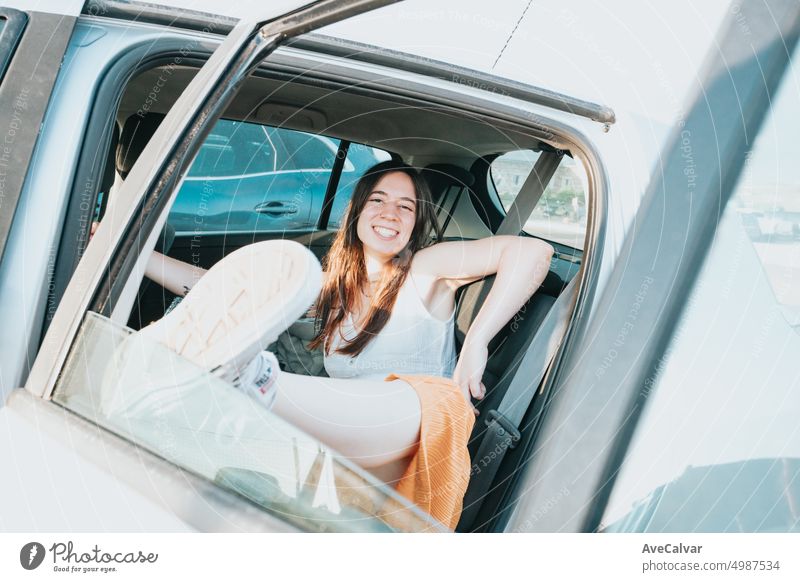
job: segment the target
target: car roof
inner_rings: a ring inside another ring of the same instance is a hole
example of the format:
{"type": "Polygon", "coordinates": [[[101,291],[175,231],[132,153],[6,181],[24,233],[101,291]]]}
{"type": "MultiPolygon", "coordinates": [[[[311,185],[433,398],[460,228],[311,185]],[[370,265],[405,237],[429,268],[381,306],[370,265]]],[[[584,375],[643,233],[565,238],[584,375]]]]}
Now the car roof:
{"type": "MultiPolygon", "coordinates": [[[[465,67],[416,55],[322,34],[307,34],[291,40],[289,44],[294,47],[328,55],[402,70],[458,83],[588,118],[594,121],[606,124],[613,124],[617,118],[610,107],[571,96],[465,67]]],[[[126,20],[166,25],[193,30],[207,30],[209,16],[214,17],[214,31],[225,35],[234,27],[240,18],[263,12],[263,8],[257,8],[254,2],[247,1],[232,3],[228,6],[201,0],[168,0],[155,4],[132,1],[105,0],[100,13],[94,10],[90,2],[83,9],[84,14],[98,15],[126,20]]],[[[280,10],[290,11],[307,3],[296,0],[282,0],[269,6],[276,14],[280,10]]]]}

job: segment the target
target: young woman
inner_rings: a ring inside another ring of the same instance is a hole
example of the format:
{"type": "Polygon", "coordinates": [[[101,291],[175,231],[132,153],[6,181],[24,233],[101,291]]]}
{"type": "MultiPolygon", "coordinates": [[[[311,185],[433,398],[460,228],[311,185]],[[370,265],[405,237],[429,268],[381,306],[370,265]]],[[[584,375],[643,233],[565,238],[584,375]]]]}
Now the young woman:
{"type": "MultiPolygon", "coordinates": [[[[237,385],[273,407],[274,412],[364,466],[451,527],[457,522],[470,468],[466,446],[474,420],[470,397],[481,399],[485,392],[481,379],[487,362],[489,341],[539,287],[547,274],[553,249],[544,241],[512,236],[497,236],[475,241],[428,244],[437,229],[430,193],[419,173],[403,162],[387,161],[368,170],[356,186],[342,226],[325,261],[325,277],[315,305],[319,332],[311,345],[323,347],[328,378],[312,378],[278,371],[276,362],[263,353],[248,364],[237,362],[237,385]],[[454,348],[455,293],[459,287],[494,273],[498,277],[469,330],[457,361],[454,348]]],[[[147,276],[175,293],[186,294],[203,277],[205,271],[156,253],[147,266],[147,276]]],[[[144,331],[182,354],[187,338],[164,329],[198,317],[188,315],[188,306],[181,312],[169,315],[144,331]]],[[[278,257],[255,259],[253,254],[239,261],[261,260],[285,265],[283,278],[297,271],[304,258],[285,259],[294,252],[283,244],[278,257]]],[[[254,283],[230,284],[231,274],[214,275],[231,297],[256,291],[254,283]]],[[[193,301],[205,304],[222,295],[209,284],[205,297],[193,301]]],[[[271,331],[277,334],[287,326],[286,318],[271,331]]],[[[229,256],[209,272],[222,271],[229,256]]],[[[259,317],[248,316],[248,321],[235,326],[253,324],[259,317]]],[[[203,315],[217,329],[213,315],[203,315]]],[[[316,287],[306,297],[317,295],[316,287]]]]}

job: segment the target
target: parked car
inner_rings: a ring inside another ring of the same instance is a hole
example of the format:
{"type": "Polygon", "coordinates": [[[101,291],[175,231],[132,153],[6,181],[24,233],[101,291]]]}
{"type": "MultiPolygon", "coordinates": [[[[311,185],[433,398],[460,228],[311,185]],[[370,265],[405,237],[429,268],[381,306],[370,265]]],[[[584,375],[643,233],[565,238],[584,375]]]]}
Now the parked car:
{"type": "MultiPolygon", "coordinates": [[[[375,161],[393,156],[421,168],[431,186],[445,238],[469,239],[504,232],[546,239],[557,249],[545,284],[495,338],[484,380],[488,390],[470,447],[474,467],[458,531],[800,531],[800,451],[798,374],[793,362],[800,340],[783,307],[796,305],[795,261],[787,254],[776,269],[751,242],[730,198],[743,195],[743,162],[778,183],[775,164],[788,168],[800,100],[793,63],[800,26],[800,6],[791,0],[737,2],[701,72],[702,85],[668,142],[645,193],[624,187],[626,161],[612,108],[464,68],[312,33],[320,27],[388,3],[324,0],[284,16],[267,7],[251,22],[137,2],[87,1],[79,15],[57,5],[49,11],[0,9],[0,106],[7,114],[0,160],[0,378],[7,447],[1,450],[0,528],[12,530],[435,531],[443,527],[373,476],[274,415],[254,409],[242,395],[165,349],[157,353],[186,381],[175,389],[183,405],[152,418],[124,420],[103,413],[115,347],[138,327],[162,315],[173,297],[143,279],[144,264],[153,248],[205,268],[251,242],[288,237],[323,257],[359,174],[375,161]],[[199,408],[199,392],[214,395],[215,406],[199,408]],[[89,244],[91,222],[101,224],[89,244]]],[[[487,286],[480,282],[465,288],[457,309],[457,338],[462,337],[487,286]]]]}
{"type": "MultiPolygon", "coordinates": [[[[340,140],[279,127],[220,119],[201,147],[184,180],[168,217],[168,223],[179,233],[252,233],[256,232],[313,229],[320,214],[336,156],[341,144],[340,140]]],[[[390,153],[371,147],[353,148],[337,178],[345,190],[337,192],[331,214],[332,224],[338,224],[357,178],[374,164],[391,158],[390,153]]]]}

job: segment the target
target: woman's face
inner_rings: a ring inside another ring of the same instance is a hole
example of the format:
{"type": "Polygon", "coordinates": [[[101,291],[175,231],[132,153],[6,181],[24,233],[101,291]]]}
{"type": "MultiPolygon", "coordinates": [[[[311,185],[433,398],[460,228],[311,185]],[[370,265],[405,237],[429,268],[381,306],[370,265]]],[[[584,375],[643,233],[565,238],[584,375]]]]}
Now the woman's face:
{"type": "Polygon", "coordinates": [[[391,172],[381,178],[370,193],[357,221],[357,234],[363,245],[365,255],[385,262],[396,256],[407,244],[411,236],[416,221],[416,192],[411,178],[403,172],[391,172]]]}

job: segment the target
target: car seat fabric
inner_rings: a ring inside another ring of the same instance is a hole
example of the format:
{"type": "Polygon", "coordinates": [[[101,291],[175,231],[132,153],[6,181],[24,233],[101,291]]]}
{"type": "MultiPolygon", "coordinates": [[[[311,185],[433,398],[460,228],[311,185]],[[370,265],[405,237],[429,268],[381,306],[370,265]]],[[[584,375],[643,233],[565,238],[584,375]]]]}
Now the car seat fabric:
{"type": "Polygon", "coordinates": [[[431,192],[437,218],[442,234],[445,232],[463,192],[470,189],[474,183],[474,176],[468,171],[453,164],[432,164],[423,169],[421,174],[428,184],[431,192]],[[449,201],[449,208],[444,207],[449,201]],[[455,193],[450,195],[455,187],[455,193]]]}
{"type": "Polygon", "coordinates": [[[474,183],[474,176],[467,170],[452,164],[437,163],[429,165],[421,171],[423,177],[429,185],[434,203],[439,207],[443,204],[445,195],[451,187],[455,186],[463,188],[471,188],[474,183]]]}

